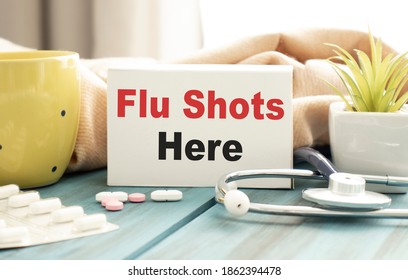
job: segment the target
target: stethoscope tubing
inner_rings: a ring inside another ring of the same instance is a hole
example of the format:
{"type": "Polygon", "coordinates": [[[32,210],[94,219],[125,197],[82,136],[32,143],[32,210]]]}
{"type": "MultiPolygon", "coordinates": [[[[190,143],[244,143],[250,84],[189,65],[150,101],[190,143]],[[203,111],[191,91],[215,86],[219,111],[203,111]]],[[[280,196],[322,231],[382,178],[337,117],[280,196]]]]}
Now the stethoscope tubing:
{"type": "Polygon", "coordinates": [[[384,209],[364,211],[353,211],[332,210],[324,208],[313,207],[309,206],[296,206],[278,205],[268,204],[250,203],[249,211],[254,212],[276,215],[290,216],[313,217],[332,217],[355,218],[389,218],[408,219],[408,209],[384,209]]]}
{"type": "Polygon", "coordinates": [[[327,158],[321,154],[321,153],[314,149],[309,147],[302,147],[295,150],[294,151],[293,155],[295,159],[300,159],[305,161],[309,163],[316,168],[319,173],[328,181],[331,174],[335,173],[339,171],[335,165],[327,158]]]}
{"type": "MultiPolygon", "coordinates": [[[[323,180],[327,181],[328,179],[323,175],[318,172],[304,169],[253,169],[251,170],[246,170],[238,171],[230,173],[223,178],[226,183],[234,181],[246,179],[267,178],[279,178],[302,179],[323,180]]],[[[366,183],[377,184],[381,184],[389,186],[400,187],[408,187],[408,182],[407,177],[390,176],[386,175],[383,176],[377,175],[353,174],[364,178],[366,181],[366,183]]]]}

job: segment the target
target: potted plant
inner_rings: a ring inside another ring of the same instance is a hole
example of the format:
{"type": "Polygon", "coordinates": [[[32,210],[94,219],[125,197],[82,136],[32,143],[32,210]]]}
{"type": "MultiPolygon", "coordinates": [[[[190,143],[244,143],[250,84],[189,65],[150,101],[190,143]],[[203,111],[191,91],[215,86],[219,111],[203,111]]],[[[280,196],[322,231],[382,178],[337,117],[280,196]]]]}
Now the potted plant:
{"type": "MultiPolygon", "coordinates": [[[[406,53],[398,55],[392,54],[383,57],[383,49],[381,40],[375,39],[369,31],[369,38],[371,54],[355,49],[356,59],[348,52],[339,46],[331,45],[336,55],[328,60],[340,78],[346,90],[346,94],[331,84],[331,88],[342,98],[343,102],[331,104],[329,112],[329,130],[332,159],[335,165],[342,171],[360,174],[408,176],[408,108],[405,104],[408,99],[408,92],[404,92],[404,87],[408,80],[408,60],[406,53]]],[[[367,185],[367,189],[384,192],[402,192],[397,188],[368,186],[367,185]]]]}

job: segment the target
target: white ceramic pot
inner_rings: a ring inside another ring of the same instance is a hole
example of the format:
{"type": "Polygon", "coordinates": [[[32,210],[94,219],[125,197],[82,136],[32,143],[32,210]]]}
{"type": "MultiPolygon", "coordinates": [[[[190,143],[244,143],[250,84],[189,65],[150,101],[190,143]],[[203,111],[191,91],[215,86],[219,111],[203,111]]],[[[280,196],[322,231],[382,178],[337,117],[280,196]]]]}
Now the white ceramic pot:
{"type": "MultiPolygon", "coordinates": [[[[351,112],[346,110],[344,103],[340,102],[331,104],[329,114],[329,123],[330,143],[333,163],[337,166],[340,171],[361,174],[403,176],[408,176],[408,107],[405,105],[399,112],[391,113],[359,112],[351,112]]],[[[396,187],[387,187],[380,185],[368,184],[366,189],[375,191],[392,193],[405,192],[407,190],[396,187]]]]}

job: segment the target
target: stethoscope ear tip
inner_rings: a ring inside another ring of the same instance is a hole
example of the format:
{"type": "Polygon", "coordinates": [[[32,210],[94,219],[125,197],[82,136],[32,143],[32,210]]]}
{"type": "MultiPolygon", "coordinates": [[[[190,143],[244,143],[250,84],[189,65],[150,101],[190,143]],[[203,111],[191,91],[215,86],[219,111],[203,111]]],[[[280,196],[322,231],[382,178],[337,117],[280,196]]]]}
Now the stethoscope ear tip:
{"type": "Polygon", "coordinates": [[[247,195],[241,191],[237,190],[230,190],[225,194],[224,201],[224,205],[228,212],[234,216],[238,216],[237,217],[245,215],[249,210],[250,205],[250,201],[247,195]]]}

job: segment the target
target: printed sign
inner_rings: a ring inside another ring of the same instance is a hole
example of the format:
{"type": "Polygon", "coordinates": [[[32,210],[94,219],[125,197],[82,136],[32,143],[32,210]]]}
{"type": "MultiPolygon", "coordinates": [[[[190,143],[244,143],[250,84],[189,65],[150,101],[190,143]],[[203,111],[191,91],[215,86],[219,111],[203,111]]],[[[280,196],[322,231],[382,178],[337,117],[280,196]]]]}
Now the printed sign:
{"type": "MultiPolygon", "coordinates": [[[[146,65],[137,67],[108,69],[108,186],[148,186],[203,187],[214,186],[220,176],[229,172],[245,169],[274,168],[292,168],[292,68],[288,66],[252,65],[146,65]]],[[[289,179],[275,180],[267,187],[286,188],[292,187],[289,179]]]]}

